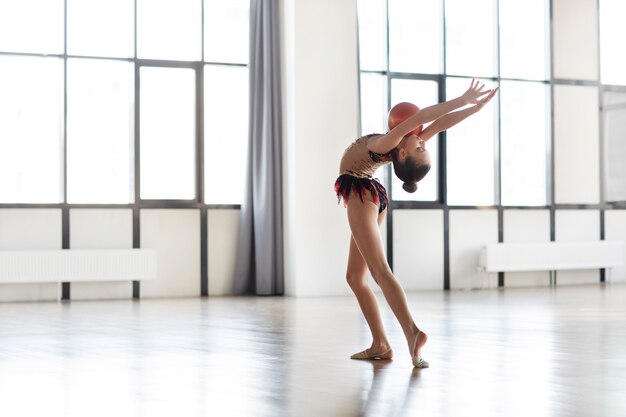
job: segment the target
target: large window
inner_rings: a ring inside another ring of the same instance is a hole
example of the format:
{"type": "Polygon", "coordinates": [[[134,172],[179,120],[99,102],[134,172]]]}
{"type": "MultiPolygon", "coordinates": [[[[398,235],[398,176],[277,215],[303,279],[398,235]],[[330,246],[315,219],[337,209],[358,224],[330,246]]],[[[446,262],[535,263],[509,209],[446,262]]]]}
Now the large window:
{"type": "Polygon", "coordinates": [[[140,195],[142,199],[193,199],[195,195],[195,167],[195,71],[184,68],[165,68],[143,67],[140,72],[141,87],[140,102],[140,148],[141,160],[140,165],[141,191],[140,195]]]}
{"type": "MultiPolygon", "coordinates": [[[[415,193],[408,193],[402,189],[402,182],[394,175],[392,175],[392,200],[402,200],[433,201],[438,198],[438,192],[437,188],[438,180],[438,138],[436,135],[426,143],[426,148],[429,152],[431,157],[431,170],[427,176],[419,183],[419,192],[415,193]]],[[[391,79],[391,101],[393,104],[406,101],[415,103],[420,109],[434,104],[438,102],[438,86],[436,82],[424,80],[400,79],[391,79]]]]}
{"type": "Polygon", "coordinates": [[[548,6],[548,0],[499,0],[499,41],[500,73],[501,77],[506,78],[537,80],[545,80],[549,78],[549,54],[548,27],[549,21],[548,6]]]}
{"type": "Polygon", "coordinates": [[[0,203],[59,203],[62,199],[61,179],[62,175],[62,153],[63,103],[63,68],[61,59],[53,58],[0,56],[0,203]]]}
{"type": "Polygon", "coordinates": [[[626,201],[626,164],[623,163],[626,159],[626,146],[624,145],[626,141],[626,91],[617,92],[607,91],[603,95],[604,118],[604,132],[603,139],[605,152],[604,165],[605,189],[604,194],[607,201],[626,201]]]}
{"type": "Polygon", "coordinates": [[[134,204],[146,200],[157,200],[229,205],[241,203],[247,150],[248,108],[249,0],[0,0],[0,204],[134,204]]]}
{"type": "Polygon", "coordinates": [[[204,60],[209,63],[204,66],[204,185],[205,202],[209,204],[237,204],[242,203],[248,150],[249,76],[247,67],[249,46],[249,0],[205,0],[205,10],[204,60]]]}
{"type": "Polygon", "coordinates": [[[623,40],[626,35],[626,26],[623,21],[626,13],[626,3],[622,0],[599,0],[600,39],[600,72],[601,82],[605,85],[602,93],[601,102],[603,113],[602,143],[603,147],[602,161],[603,195],[606,202],[626,202],[626,166],[623,161],[626,156],[626,57],[623,52],[623,40]]]}
{"type": "Polygon", "coordinates": [[[125,61],[82,59],[71,58],[67,63],[67,199],[68,203],[129,203],[133,201],[130,191],[131,175],[131,153],[133,104],[133,73],[131,64],[125,61]]]}
{"type": "Polygon", "coordinates": [[[1,0],[0,5],[0,52],[36,53],[41,54],[60,54],[64,52],[63,37],[63,30],[64,0],[1,0]]]}
{"type": "Polygon", "coordinates": [[[206,65],[204,76],[205,97],[212,97],[205,104],[204,114],[205,120],[205,202],[210,203],[240,203],[243,198],[243,187],[233,187],[232,184],[243,184],[245,180],[247,157],[247,141],[240,139],[248,137],[247,122],[249,109],[248,100],[248,70],[243,67],[233,67],[213,65],[206,65]]]}
{"type": "Polygon", "coordinates": [[[548,202],[547,190],[549,143],[549,87],[541,83],[502,80],[501,85],[501,91],[500,95],[501,107],[500,117],[501,123],[501,200],[503,205],[512,206],[545,206],[548,202]]]}
{"type": "MultiPolygon", "coordinates": [[[[447,202],[451,205],[466,205],[477,206],[492,205],[496,203],[495,184],[496,162],[495,164],[496,147],[497,109],[493,102],[478,112],[447,131],[447,202]]],[[[469,80],[465,78],[448,78],[446,84],[447,100],[460,96],[469,86],[469,80]]],[[[489,88],[494,87],[488,80],[481,79],[489,88]]]]}
{"type": "Polygon", "coordinates": [[[600,44],[601,66],[601,80],[603,84],[626,85],[626,56],[623,52],[623,40],[626,36],[626,25],[624,25],[624,18],[626,15],[626,3],[622,0],[600,0],[600,44]]]}
{"type": "Polygon", "coordinates": [[[446,73],[453,75],[467,75],[475,77],[492,77],[497,75],[496,42],[496,0],[445,0],[446,54],[446,73]]]}
{"type": "Polygon", "coordinates": [[[198,0],[137,0],[138,17],[137,40],[137,53],[139,58],[194,61],[200,61],[202,54],[201,48],[202,40],[202,16],[201,11],[202,3],[198,0]]]}
{"type": "Polygon", "coordinates": [[[549,67],[549,2],[545,0],[518,1],[514,0],[483,0],[468,2],[464,0],[429,0],[416,2],[407,0],[358,0],[361,78],[361,121],[363,133],[385,127],[385,116],[389,108],[400,101],[410,101],[422,107],[437,103],[441,99],[451,99],[463,93],[473,77],[491,87],[501,86],[501,92],[486,108],[445,132],[445,145],[438,136],[426,143],[433,162],[432,170],[420,183],[417,193],[408,194],[403,191],[399,180],[391,174],[392,199],[398,201],[432,202],[456,206],[543,206],[549,203],[550,108],[549,67]]]}
{"type": "Polygon", "coordinates": [[[442,10],[440,0],[390,0],[389,5],[389,58],[390,70],[396,72],[423,73],[436,74],[441,72],[442,68],[442,10]]]}
{"type": "Polygon", "coordinates": [[[249,48],[249,0],[204,0],[204,58],[205,62],[247,64],[249,48]]]}
{"type": "Polygon", "coordinates": [[[386,33],[387,27],[385,19],[380,17],[386,16],[386,0],[373,0],[367,1],[359,0],[358,6],[359,38],[360,49],[359,50],[360,66],[361,70],[367,70],[382,71],[387,69],[387,60],[388,62],[387,50],[386,33]]]}
{"type": "Polygon", "coordinates": [[[134,56],[134,1],[122,0],[67,0],[67,54],[74,55],[130,58],[134,56]]]}

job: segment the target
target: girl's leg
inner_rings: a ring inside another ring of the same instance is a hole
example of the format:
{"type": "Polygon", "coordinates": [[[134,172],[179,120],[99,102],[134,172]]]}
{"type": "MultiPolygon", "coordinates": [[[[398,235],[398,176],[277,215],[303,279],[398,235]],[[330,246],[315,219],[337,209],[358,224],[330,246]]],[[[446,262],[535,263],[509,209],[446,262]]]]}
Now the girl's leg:
{"type": "Polygon", "coordinates": [[[353,238],[374,279],[381,288],[385,298],[402,327],[411,355],[415,356],[419,355],[419,351],[427,339],[427,335],[420,331],[414,322],[408,307],[405,293],[393,275],[387,261],[383,250],[377,223],[378,213],[378,206],[370,201],[362,202],[354,198],[347,206],[348,218],[353,238]]]}
{"type": "MultiPolygon", "coordinates": [[[[372,346],[366,350],[366,356],[372,356],[386,352],[384,358],[391,358],[392,354],[388,340],[385,333],[376,296],[367,282],[366,271],[367,273],[367,265],[360,252],[353,238],[351,236],[347,270],[346,275],[347,282],[354,293],[372,334],[372,346]]],[[[384,212],[378,218],[378,224],[380,224],[384,218],[384,212]]]]}

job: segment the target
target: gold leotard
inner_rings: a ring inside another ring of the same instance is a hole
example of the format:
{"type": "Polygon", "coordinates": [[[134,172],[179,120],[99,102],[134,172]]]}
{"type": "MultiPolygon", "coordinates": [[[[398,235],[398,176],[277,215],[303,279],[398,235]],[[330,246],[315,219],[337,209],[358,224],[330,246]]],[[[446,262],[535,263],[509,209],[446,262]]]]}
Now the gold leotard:
{"type": "Polygon", "coordinates": [[[346,148],[342,157],[339,170],[341,175],[347,174],[359,178],[372,178],[376,170],[382,166],[388,164],[391,160],[390,154],[378,154],[371,151],[367,148],[367,144],[372,137],[379,136],[379,134],[371,134],[363,137],[356,140],[346,148]]]}
{"type": "Polygon", "coordinates": [[[378,154],[371,151],[367,148],[368,141],[375,136],[379,136],[379,134],[372,134],[360,138],[355,141],[345,150],[340,163],[340,174],[335,183],[335,191],[339,202],[343,199],[346,206],[351,193],[359,197],[362,203],[366,197],[368,192],[371,194],[373,202],[379,206],[379,213],[385,210],[388,204],[388,199],[386,191],[383,185],[377,179],[371,178],[378,168],[391,162],[391,158],[390,154],[378,154]]]}

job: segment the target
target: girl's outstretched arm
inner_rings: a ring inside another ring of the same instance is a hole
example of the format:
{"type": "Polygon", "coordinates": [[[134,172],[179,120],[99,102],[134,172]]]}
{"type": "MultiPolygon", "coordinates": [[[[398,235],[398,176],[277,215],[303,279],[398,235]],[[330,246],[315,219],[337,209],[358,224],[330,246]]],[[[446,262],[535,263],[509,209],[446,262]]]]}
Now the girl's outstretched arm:
{"type": "Polygon", "coordinates": [[[399,124],[386,134],[373,139],[368,145],[369,150],[378,153],[386,153],[390,151],[398,145],[404,136],[411,132],[420,125],[433,121],[457,109],[469,104],[479,104],[481,97],[493,92],[490,90],[483,90],[484,85],[473,79],[469,88],[464,94],[454,99],[427,107],[421,110],[416,114],[408,118],[399,124]]]}
{"type": "Polygon", "coordinates": [[[492,99],[498,90],[498,88],[495,88],[485,97],[477,101],[475,105],[459,111],[449,113],[437,119],[422,131],[419,136],[423,141],[427,141],[432,137],[440,132],[448,129],[480,110],[487,103],[492,99]]]}

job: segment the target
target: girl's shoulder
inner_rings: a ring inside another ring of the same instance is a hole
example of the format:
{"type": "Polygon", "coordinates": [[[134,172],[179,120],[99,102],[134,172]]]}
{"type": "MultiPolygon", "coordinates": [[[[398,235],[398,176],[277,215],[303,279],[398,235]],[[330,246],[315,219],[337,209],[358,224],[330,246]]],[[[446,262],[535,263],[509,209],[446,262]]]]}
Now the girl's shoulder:
{"type": "MultiPolygon", "coordinates": [[[[391,160],[390,153],[391,155],[391,151],[384,153],[380,153],[372,151],[368,145],[368,152],[371,158],[376,162],[385,162],[391,160]]],[[[369,142],[374,140],[380,137],[384,136],[384,134],[378,133],[373,133],[362,137],[360,140],[362,139],[364,144],[368,144],[369,142]]]]}
{"type": "Polygon", "coordinates": [[[361,152],[366,153],[369,157],[374,163],[382,163],[390,161],[391,157],[390,153],[377,153],[371,150],[368,145],[369,141],[379,137],[384,136],[384,134],[377,133],[373,133],[360,137],[349,147],[352,148],[358,147],[358,149],[361,149],[361,152]]]}
{"type": "Polygon", "coordinates": [[[348,148],[352,148],[358,145],[365,146],[373,139],[376,137],[380,136],[380,134],[375,133],[362,136],[353,141],[348,147],[348,148]]]}
{"type": "Polygon", "coordinates": [[[373,133],[369,134],[362,136],[355,141],[357,143],[363,143],[367,144],[368,143],[372,140],[376,139],[378,137],[383,136],[383,134],[377,133],[373,133]]]}
{"type": "Polygon", "coordinates": [[[365,139],[369,140],[374,138],[377,137],[385,135],[381,133],[371,133],[361,137],[361,139],[365,139]]]}

